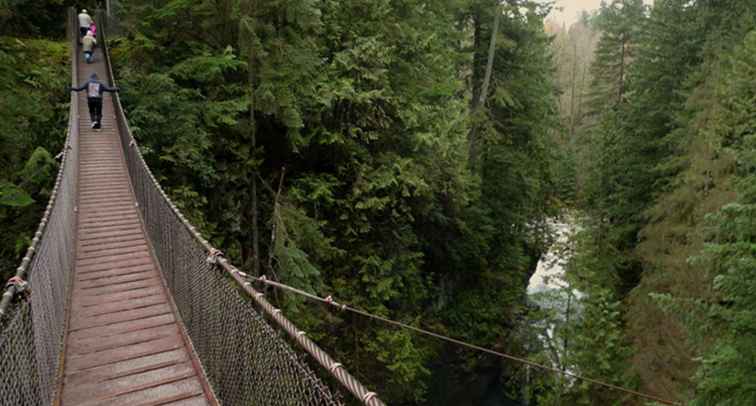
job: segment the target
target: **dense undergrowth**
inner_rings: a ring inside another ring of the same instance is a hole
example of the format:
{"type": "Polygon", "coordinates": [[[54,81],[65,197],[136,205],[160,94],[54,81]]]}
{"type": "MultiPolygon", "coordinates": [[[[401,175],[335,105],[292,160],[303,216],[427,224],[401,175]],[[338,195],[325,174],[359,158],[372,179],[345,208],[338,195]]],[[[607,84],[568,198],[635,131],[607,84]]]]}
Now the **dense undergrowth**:
{"type": "Polygon", "coordinates": [[[66,42],[22,37],[0,36],[0,169],[0,227],[3,231],[0,235],[0,277],[4,280],[11,276],[18,264],[18,260],[29,244],[47,204],[58,165],[54,158],[61,149],[65,138],[69,97],[65,90],[69,76],[69,52],[66,42]]]}

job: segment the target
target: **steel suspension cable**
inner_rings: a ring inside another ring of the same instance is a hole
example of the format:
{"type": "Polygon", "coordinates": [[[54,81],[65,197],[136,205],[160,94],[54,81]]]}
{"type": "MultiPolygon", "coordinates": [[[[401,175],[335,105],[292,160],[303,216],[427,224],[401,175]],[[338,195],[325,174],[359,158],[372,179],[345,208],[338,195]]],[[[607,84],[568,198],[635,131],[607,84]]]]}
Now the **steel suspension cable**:
{"type": "Polygon", "coordinates": [[[620,392],[669,405],[681,405],[681,403],[613,384],[603,381],[535,362],[527,359],[487,348],[404,323],[381,316],[341,303],[336,302],[331,296],[324,298],[282,283],[270,280],[264,276],[255,277],[239,271],[240,276],[266,285],[302,296],[314,301],[330,305],[343,311],[347,311],[388,324],[416,332],[420,334],[433,337],[440,340],[516,362],[546,371],[567,376],[620,392]]]}

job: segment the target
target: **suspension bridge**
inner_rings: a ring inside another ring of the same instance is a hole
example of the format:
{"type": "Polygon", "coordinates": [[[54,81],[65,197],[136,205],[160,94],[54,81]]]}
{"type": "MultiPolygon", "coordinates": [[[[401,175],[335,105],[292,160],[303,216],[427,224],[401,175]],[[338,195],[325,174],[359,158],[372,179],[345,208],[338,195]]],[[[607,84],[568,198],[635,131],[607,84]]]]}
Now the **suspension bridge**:
{"type": "MultiPolygon", "coordinates": [[[[93,130],[84,108],[86,94],[71,95],[67,135],[53,192],[34,238],[15,275],[6,286],[0,304],[0,404],[7,405],[291,405],[336,405],[356,402],[376,406],[384,403],[320,348],[250,285],[249,279],[203,239],[164,192],[146,164],[132,134],[117,94],[103,96],[102,130],[93,130]]],[[[116,86],[102,29],[98,32],[99,42],[93,64],[86,64],[78,48],[78,28],[75,10],[69,10],[68,19],[71,54],[71,82],[76,85],[93,73],[116,86]]]]}

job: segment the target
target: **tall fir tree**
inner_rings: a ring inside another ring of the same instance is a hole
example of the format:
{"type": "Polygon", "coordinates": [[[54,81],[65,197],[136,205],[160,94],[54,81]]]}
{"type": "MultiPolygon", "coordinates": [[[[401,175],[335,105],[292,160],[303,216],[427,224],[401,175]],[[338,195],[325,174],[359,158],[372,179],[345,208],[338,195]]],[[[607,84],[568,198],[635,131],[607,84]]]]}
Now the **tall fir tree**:
{"type": "Polygon", "coordinates": [[[636,49],[640,39],[640,28],[644,18],[646,9],[642,0],[613,0],[609,3],[602,2],[601,8],[597,16],[593,20],[594,27],[602,33],[595,52],[595,59],[591,67],[592,81],[590,95],[590,104],[593,114],[599,114],[607,109],[615,108],[625,100],[627,92],[627,80],[629,72],[629,67],[636,55],[636,49]]]}

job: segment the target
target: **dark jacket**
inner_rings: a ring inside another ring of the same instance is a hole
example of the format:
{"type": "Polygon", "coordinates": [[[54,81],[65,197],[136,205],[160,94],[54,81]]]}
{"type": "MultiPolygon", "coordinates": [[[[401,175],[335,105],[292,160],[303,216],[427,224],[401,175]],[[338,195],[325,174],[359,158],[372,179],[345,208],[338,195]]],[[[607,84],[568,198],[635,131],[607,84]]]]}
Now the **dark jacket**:
{"type": "Polygon", "coordinates": [[[87,98],[102,98],[103,92],[117,92],[119,88],[111,87],[105,84],[98,80],[96,73],[93,73],[88,81],[84,83],[78,87],[72,87],[71,90],[78,91],[87,90],[87,98]]]}

